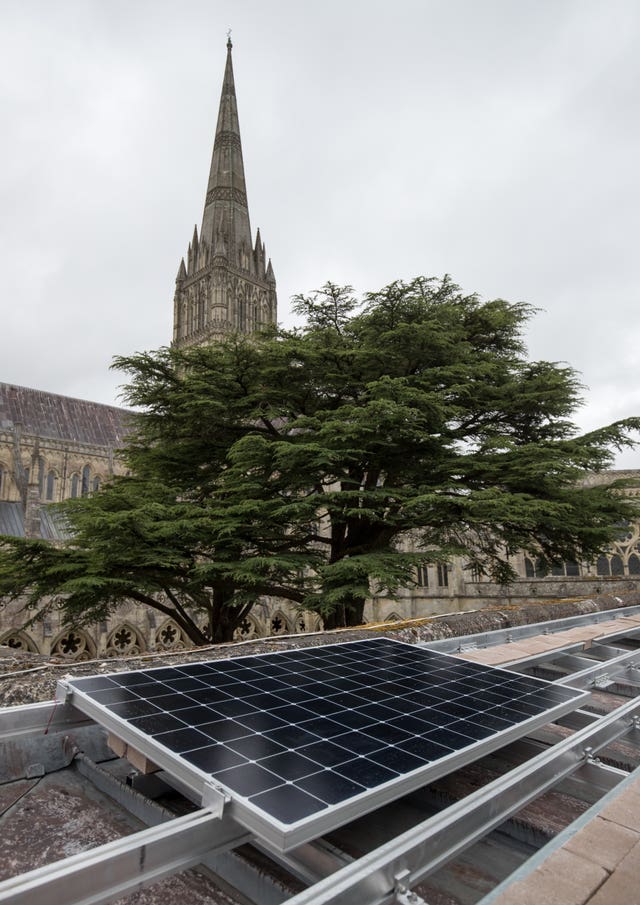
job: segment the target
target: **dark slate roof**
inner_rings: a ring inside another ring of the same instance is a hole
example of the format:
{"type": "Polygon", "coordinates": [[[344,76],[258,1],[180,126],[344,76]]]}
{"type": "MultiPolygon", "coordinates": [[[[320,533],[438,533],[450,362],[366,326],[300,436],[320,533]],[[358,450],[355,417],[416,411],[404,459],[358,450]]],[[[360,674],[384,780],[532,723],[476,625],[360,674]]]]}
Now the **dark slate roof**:
{"type": "Polygon", "coordinates": [[[40,520],[40,537],[46,540],[57,541],[68,539],[70,535],[67,524],[61,514],[56,508],[45,505],[41,505],[39,510],[40,520]]]}
{"type": "Polygon", "coordinates": [[[0,535],[6,535],[16,537],[24,537],[24,512],[22,503],[18,502],[10,502],[2,501],[0,504],[0,535]]]}
{"type": "Polygon", "coordinates": [[[12,429],[20,422],[23,433],[50,439],[77,442],[106,447],[118,448],[126,435],[130,413],[125,409],[4,383],[0,383],[0,429],[12,429]]]}
{"type": "MultiPolygon", "coordinates": [[[[62,515],[53,506],[41,505],[39,510],[40,518],[40,538],[51,541],[59,541],[67,539],[70,535],[62,515]]],[[[22,502],[15,502],[1,501],[0,506],[0,535],[6,535],[14,537],[25,537],[24,522],[24,508],[22,502]]]]}

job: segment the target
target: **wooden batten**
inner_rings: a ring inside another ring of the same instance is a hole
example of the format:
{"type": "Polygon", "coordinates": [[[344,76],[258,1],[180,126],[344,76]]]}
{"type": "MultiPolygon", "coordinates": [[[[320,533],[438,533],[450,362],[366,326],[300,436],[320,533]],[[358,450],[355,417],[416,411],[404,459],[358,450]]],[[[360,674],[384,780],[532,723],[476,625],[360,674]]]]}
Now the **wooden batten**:
{"type": "Polygon", "coordinates": [[[124,740],[110,732],[107,739],[107,744],[118,757],[123,757],[127,759],[131,765],[141,773],[145,775],[159,771],[161,768],[148,758],[141,752],[127,744],[124,740]]]}

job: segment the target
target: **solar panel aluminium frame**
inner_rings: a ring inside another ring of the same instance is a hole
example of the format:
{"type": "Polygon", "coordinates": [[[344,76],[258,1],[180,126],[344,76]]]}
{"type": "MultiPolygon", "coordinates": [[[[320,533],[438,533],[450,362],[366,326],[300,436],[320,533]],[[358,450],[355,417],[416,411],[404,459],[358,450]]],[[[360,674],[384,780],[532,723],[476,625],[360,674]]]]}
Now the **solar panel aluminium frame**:
{"type": "MultiPolygon", "coordinates": [[[[176,781],[177,785],[190,791],[195,801],[235,820],[277,851],[285,852],[314,839],[475,761],[582,706],[589,697],[589,692],[576,691],[574,696],[543,711],[431,762],[332,805],[290,824],[284,823],[216,780],[215,776],[193,765],[73,685],[73,678],[67,677],[58,683],[57,698],[71,704],[141,753],[176,781]]],[[[498,672],[514,676],[513,672],[497,667],[486,667],[489,673],[498,672]]],[[[439,652],[438,656],[460,663],[458,658],[439,652]]],[[[105,678],[119,673],[101,674],[105,678]]],[[[544,687],[552,684],[538,680],[544,687]]],[[[279,651],[270,656],[291,652],[279,651]]],[[[350,644],[367,643],[367,639],[350,644]]],[[[244,658],[232,658],[238,662],[244,658]]]]}

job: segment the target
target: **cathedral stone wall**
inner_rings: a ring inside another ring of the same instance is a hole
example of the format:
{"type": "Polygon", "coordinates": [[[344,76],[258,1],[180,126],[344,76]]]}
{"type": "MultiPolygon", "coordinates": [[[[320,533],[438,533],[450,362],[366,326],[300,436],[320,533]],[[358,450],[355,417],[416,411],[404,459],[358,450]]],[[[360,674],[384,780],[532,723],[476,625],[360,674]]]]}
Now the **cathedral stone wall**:
{"type": "MultiPolygon", "coordinates": [[[[131,656],[146,652],[178,650],[193,647],[192,643],[173,620],[149,608],[133,603],[123,605],[107,619],[98,624],[86,627],[64,625],[61,613],[54,609],[32,625],[26,625],[31,614],[23,601],[0,601],[0,645],[42,654],[58,660],[76,661],[131,656]]],[[[259,637],[283,635],[321,630],[321,620],[314,614],[301,614],[287,602],[265,600],[256,605],[248,617],[235,633],[235,640],[248,640],[259,637]]]]}
{"type": "MultiPolygon", "coordinates": [[[[489,606],[503,606],[520,604],[536,599],[549,601],[577,597],[591,597],[635,591],[640,587],[640,521],[620,526],[618,538],[592,562],[562,562],[546,570],[535,557],[520,552],[509,559],[518,577],[508,585],[500,585],[466,568],[464,559],[456,558],[449,562],[417,568],[413,585],[400,591],[396,600],[374,595],[364,612],[367,621],[383,621],[389,619],[418,618],[429,615],[463,611],[489,606]]],[[[620,470],[591,475],[584,480],[586,486],[621,479],[640,482],[640,470],[620,470]]],[[[626,494],[640,501],[640,486],[625,489],[626,494]]],[[[407,544],[409,550],[417,549],[407,544]]]]}
{"type": "Polygon", "coordinates": [[[51,504],[97,491],[106,480],[126,470],[117,456],[129,428],[130,413],[123,409],[0,382],[0,533],[57,540],[55,519],[48,508],[51,504]]]}
{"type": "Polygon", "coordinates": [[[4,501],[17,502],[25,500],[26,490],[30,483],[36,483],[39,497],[43,504],[60,501],[97,490],[100,485],[115,474],[124,473],[124,469],[111,449],[93,445],[26,434],[16,435],[16,431],[0,430],[0,499],[4,501]]]}

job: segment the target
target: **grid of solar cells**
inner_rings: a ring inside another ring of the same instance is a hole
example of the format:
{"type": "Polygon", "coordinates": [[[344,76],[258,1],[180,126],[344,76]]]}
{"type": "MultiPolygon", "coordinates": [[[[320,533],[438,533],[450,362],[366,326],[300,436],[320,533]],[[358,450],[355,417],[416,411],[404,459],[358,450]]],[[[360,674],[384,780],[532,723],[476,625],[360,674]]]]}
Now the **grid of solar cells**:
{"type": "Polygon", "coordinates": [[[229,789],[281,823],[290,825],[426,767],[581,696],[581,692],[386,639],[378,639],[268,654],[72,680],[71,685],[123,720],[229,789]]]}

